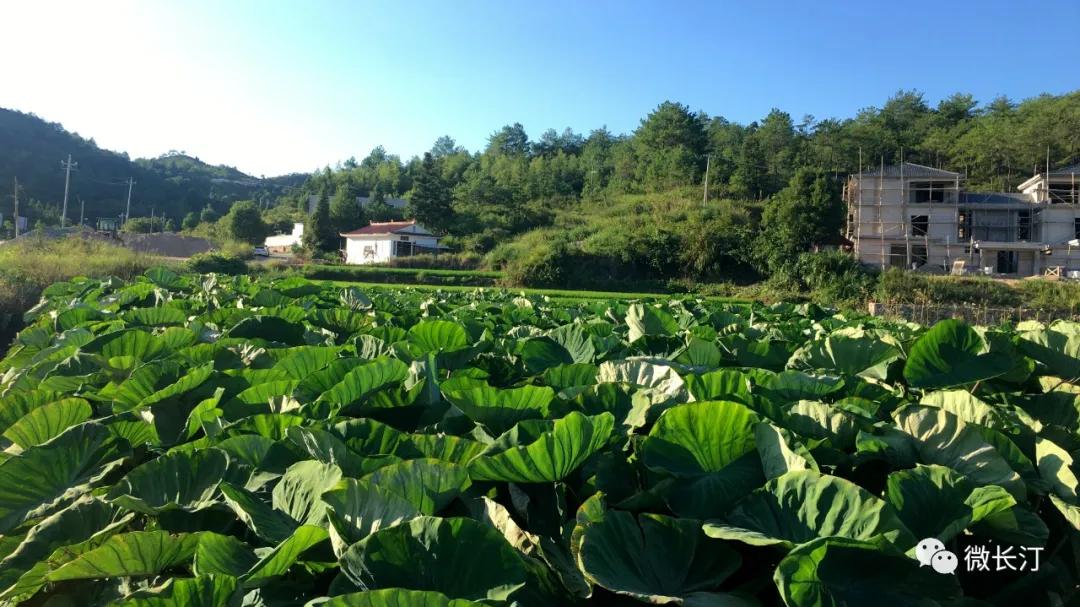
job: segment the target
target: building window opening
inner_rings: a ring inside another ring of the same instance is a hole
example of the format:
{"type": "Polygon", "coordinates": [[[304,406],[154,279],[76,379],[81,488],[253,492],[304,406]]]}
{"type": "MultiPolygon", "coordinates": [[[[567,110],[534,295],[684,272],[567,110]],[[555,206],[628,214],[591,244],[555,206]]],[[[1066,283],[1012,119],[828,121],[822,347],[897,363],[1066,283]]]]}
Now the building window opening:
{"type": "Polygon", "coordinates": [[[920,268],[928,263],[927,247],[923,245],[914,245],[911,247],[912,255],[912,269],[920,268]]]}
{"type": "Polygon", "coordinates": [[[914,236],[926,236],[928,233],[928,215],[915,215],[910,217],[911,227],[911,234],[914,236]]]}
{"type": "Polygon", "coordinates": [[[888,267],[905,268],[906,264],[906,249],[905,245],[894,244],[890,246],[889,258],[888,267]]]}
{"type": "Polygon", "coordinates": [[[1032,215],[1030,210],[1021,210],[1018,212],[1017,223],[1017,241],[1027,241],[1031,240],[1032,215]]]}
{"type": "Polygon", "coordinates": [[[944,183],[924,182],[912,182],[910,186],[911,190],[911,202],[916,203],[946,202],[946,193],[948,185],[944,183]]]}

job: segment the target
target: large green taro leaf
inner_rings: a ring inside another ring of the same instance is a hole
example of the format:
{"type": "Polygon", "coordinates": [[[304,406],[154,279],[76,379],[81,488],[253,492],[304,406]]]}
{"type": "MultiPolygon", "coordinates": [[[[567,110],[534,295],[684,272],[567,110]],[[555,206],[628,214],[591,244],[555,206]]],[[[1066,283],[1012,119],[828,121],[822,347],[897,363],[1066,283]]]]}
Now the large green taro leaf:
{"type": "Polygon", "coordinates": [[[82,399],[70,398],[60,400],[37,407],[22,417],[4,432],[3,436],[24,449],[39,445],[48,441],[70,428],[86,421],[94,415],[89,403],[82,399]]]}
{"type": "Polygon", "coordinates": [[[226,336],[232,338],[262,339],[272,342],[283,343],[289,345],[303,345],[305,327],[299,323],[292,322],[278,316],[262,315],[257,315],[241,320],[228,330],[226,336]]]}
{"type": "Polygon", "coordinates": [[[1050,498],[1052,503],[1075,529],[1080,530],[1080,498],[1078,494],[1080,483],[1074,460],[1071,454],[1054,442],[1044,438],[1038,438],[1036,444],[1036,452],[1039,472],[1042,477],[1050,486],[1052,491],[1050,498]]]}
{"type": "Polygon", "coordinates": [[[401,384],[408,377],[409,369],[407,365],[398,359],[390,358],[380,358],[361,365],[352,369],[335,385],[320,396],[319,401],[329,404],[336,410],[357,403],[382,389],[401,384]]]}
{"type": "Polygon", "coordinates": [[[98,499],[86,496],[67,508],[39,522],[26,536],[15,550],[0,561],[0,592],[7,590],[26,572],[37,566],[59,548],[84,541],[96,534],[130,518],[132,515],[123,516],[118,508],[98,499]]]}
{"type": "Polygon", "coordinates": [[[947,542],[970,526],[995,513],[1010,509],[1017,501],[1004,489],[995,485],[978,487],[962,475],[946,467],[934,465],[925,466],[919,465],[915,469],[898,471],[890,474],[887,479],[886,500],[894,507],[902,521],[917,538],[935,538],[943,542],[947,542]]]}
{"type": "Polygon", "coordinates": [[[527,429],[508,441],[520,443],[500,451],[500,443],[510,437],[501,437],[492,451],[481,455],[472,461],[469,470],[472,479],[529,483],[552,482],[562,480],[607,443],[614,425],[614,417],[607,412],[592,416],[586,416],[578,412],[574,412],[553,422],[545,421],[523,422],[520,428],[527,429]]]}
{"type": "Polygon", "coordinates": [[[528,385],[510,389],[497,389],[484,384],[470,384],[459,389],[448,389],[443,392],[446,398],[470,419],[483,425],[496,434],[500,434],[508,430],[519,421],[530,419],[542,419],[548,415],[550,404],[556,395],[550,387],[544,387],[528,385]]]}
{"type": "Polygon", "coordinates": [[[642,514],[635,518],[632,513],[621,511],[606,511],[600,519],[585,526],[579,540],[579,563],[588,581],[614,592],[627,595],[652,604],[681,603],[684,597],[693,593],[713,590],[742,565],[739,553],[722,542],[711,540],[702,533],[699,520],[674,518],[655,514],[642,514]]]}
{"type": "Polygon", "coordinates": [[[53,582],[69,580],[146,576],[156,575],[167,569],[191,560],[201,537],[197,534],[172,535],[162,531],[136,531],[112,536],[100,546],[85,553],[49,573],[47,579],[53,582]]]}
{"type": "Polygon", "coordinates": [[[404,498],[365,480],[343,479],[336,487],[322,494],[322,498],[328,507],[328,515],[333,531],[331,538],[339,555],[351,544],[361,540],[382,528],[392,526],[421,515],[418,508],[404,498]]]}
{"type": "Polygon", "coordinates": [[[483,604],[463,599],[450,599],[440,592],[410,590],[399,588],[390,588],[353,593],[334,597],[325,602],[318,603],[318,607],[483,607],[483,604]]]}
{"type": "Polygon", "coordinates": [[[573,356],[561,345],[549,337],[536,337],[518,341],[513,348],[513,352],[522,362],[529,374],[538,375],[551,368],[575,362],[573,356]]]}
{"type": "Polygon", "coordinates": [[[181,452],[166,454],[145,463],[130,472],[109,491],[108,500],[130,510],[146,514],[154,514],[173,509],[198,510],[213,505],[218,484],[225,479],[230,460],[224,451],[210,448],[187,453],[181,452]]]}
{"type": "Polygon", "coordinates": [[[737,369],[719,369],[701,375],[689,374],[686,378],[686,386],[695,399],[700,401],[725,400],[748,404],[752,402],[750,376],[737,369]]]}
{"type": "Polygon", "coordinates": [[[755,448],[754,427],[760,420],[752,410],[738,403],[723,401],[708,401],[678,405],[669,409],[662,414],[640,446],[640,455],[644,464],[651,469],[682,477],[691,477],[718,471],[755,448]]]}
{"type": "Polygon", "coordinates": [[[272,505],[265,502],[256,494],[239,487],[223,482],[219,486],[226,504],[232,509],[239,519],[259,537],[269,542],[276,543],[281,541],[290,536],[298,525],[296,521],[282,511],[274,509],[272,505]]]}
{"type": "Polygon", "coordinates": [[[148,361],[160,355],[165,350],[165,342],[160,338],[146,331],[135,329],[126,329],[102,335],[79,348],[84,352],[100,354],[106,360],[116,357],[131,357],[140,361],[148,361]]]}
{"type": "Polygon", "coordinates": [[[668,313],[651,305],[638,303],[629,306],[625,319],[629,329],[628,336],[628,341],[632,343],[643,337],[653,335],[671,336],[676,334],[680,331],[680,327],[673,317],[668,313]]]}
{"type": "Polygon", "coordinates": [[[525,584],[526,577],[521,558],[496,529],[471,519],[455,518],[420,517],[405,523],[379,530],[349,548],[340,559],[341,571],[360,588],[406,588],[439,592],[448,597],[475,600],[503,601],[525,584]]]}
{"type": "Polygon", "coordinates": [[[767,479],[757,452],[751,451],[716,472],[684,479],[677,479],[663,487],[664,499],[672,511],[681,517],[703,519],[724,517],[733,505],[756,489],[764,485],[767,479]]]}
{"type": "Polygon", "coordinates": [[[790,472],[771,480],[738,503],[722,521],[710,521],[705,524],[705,533],[711,537],[741,541],[753,545],[780,545],[788,548],[822,537],[839,537],[867,540],[880,536],[905,548],[914,544],[915,540],[890,505],[850,481],[808,470],[790,472]]]}
{"type": "Polygon", "coordinates": [[[813,340],[794,353],[787,366],[797,369],[814,370],[853,376],[862,375],[884,379],[887,365],[901,356],[901,352],[894,346],[882,340],[867,336],[851,337],[840,335],[832,335],[822,340],[813,340]]]}
{"type": "Polygon", "coordinates": [[[469,472],[465,467],[433,459],[426,458],[409,460],[384,466],[363,478],[368,484],[405,500],[420,513],[427,515],[433,515],[444,509],[453,500],[463,493],[470,485],[469,472]]]}
{"type": "Polygon", "coordinates": [[[942,465],[953,469],[980,485],[994,484],[1006,488],[1019,502],[1026,499],[1026,487],[1018,473],[1011,468],[1006,460],[988,443],[976,428],[965,423],[954,415],[938,408],[913,405],[908,405],[896,411],[894,415],[897,426],[914,440],[918,457],[921,463],[942,465]]]}
{"type": "Polygon", "coordinates": [[[111,607],[223,607],[229,604],[237,588],[237,580],[231,576],[219,575],[206,575],[193,578],[171,578],[159,586],[134,592],[120,601],[113,603],[111,607]]]}
{"type": "Polygon", "coordinates": [[[194,569],[197,574],[222,574],[237,577],[244,588],[257,587],[285,574],[297,561],[303,552],[327,538],[326,529],[314,526],[300,526],[287,538],[271,549],[258,554],[241,541],[233,537],[210,532],[203,532],[196,551],[194,569]]]}
{"type": "Polygon", "coordinates": [[[465,328],[459,324],[444,320],[426,320],[412,326],[409,330],[406,338],[409,343],[417,348],[417,352],[421,353],[436,352],[447,352],[459,350],[470,346],[470,341],[465,328]]]}
{"type": "Polygon", "coordinates": [[[1052,374],[1068,378],[1080,378],[1080,323],[1065,321],[1056,321],[1050,327],[1024,331],[1020,332],[1019,349],[1025,354],[1046,366],[1052,374]]]}
{"type": "Polygon", "coordinates": [[[326,505],[321,498],[322,493],[335,487],[343,476],[340,467],[311,460],[305,460],[292,465],[286,471],[272,491],[272,501],[274,509],[284,513],[299,524],[325,525],[326,505]]]}
{"type": "Polygon", "coordinates": [[[983,352],[985,345],[983,340],[974,329],[957,320],[945,320],[936,324],[916,340],[911,349],[904,368],[904,376],[910,386],[926,389],[937,389],[969,385],[1005,374],[1013,368],[1014,362],[1007,352],[983,352]]]}
{"type": "Polygon", "coordinates": [[[774,574],[774,579],[781,596],[788,607],[850,607],[866,605],[880,607],[932,607],[960,597],[962,593],[956,576],[937,573],[931,567],[920,567],[919,563],[884,544],[832,537],[816,539],[794,549],[781,561],[774,574]]]}
{"type": "Polygon", "coordinates": [[[115,457],[109,430],[103,426],[92,422],[73,427],[46,443],[29,449],[0,463],[0,533],[7,533],[39,508],[83,493],[107,471],[108,467],[103,467],[115,457]]]}
{"type": "Polygon", "coordinates": [[[570,355],[574,363],[592,363],[596,356],[596,349],[589,334],[578,324],[567,324],[548,332],[547,336],[563,347],[570,355]]]}

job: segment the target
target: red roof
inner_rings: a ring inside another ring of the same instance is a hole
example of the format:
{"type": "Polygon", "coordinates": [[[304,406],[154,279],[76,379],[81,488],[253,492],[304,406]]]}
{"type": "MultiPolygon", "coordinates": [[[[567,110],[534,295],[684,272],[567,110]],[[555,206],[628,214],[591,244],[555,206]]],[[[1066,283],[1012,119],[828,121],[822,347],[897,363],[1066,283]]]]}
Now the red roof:
{"type": "Polygon", "coordinates": [[[389,222],[373,222],[369,225],[352,231],[340,234],[340,236],[345,237],[356,235],[387,235],[399,232],[411,227],[416,226],[416,220],[409,221],[389,222]]]}

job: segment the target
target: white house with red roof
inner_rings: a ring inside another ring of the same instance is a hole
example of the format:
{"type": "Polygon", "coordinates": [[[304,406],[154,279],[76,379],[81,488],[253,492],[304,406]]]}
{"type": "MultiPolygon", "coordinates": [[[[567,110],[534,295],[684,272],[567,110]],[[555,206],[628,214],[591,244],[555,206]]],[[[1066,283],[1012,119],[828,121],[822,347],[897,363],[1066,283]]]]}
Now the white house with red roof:
{"type": "Polygon", "coordinates": [[[394,258],[423,254],[437,253],[440,247],[439,238],[414,220],[389,222],[373,222],[363,228],[340,234],[345,240],[345,261],[349,264],[365,264],[384,263],[394,258]]]}

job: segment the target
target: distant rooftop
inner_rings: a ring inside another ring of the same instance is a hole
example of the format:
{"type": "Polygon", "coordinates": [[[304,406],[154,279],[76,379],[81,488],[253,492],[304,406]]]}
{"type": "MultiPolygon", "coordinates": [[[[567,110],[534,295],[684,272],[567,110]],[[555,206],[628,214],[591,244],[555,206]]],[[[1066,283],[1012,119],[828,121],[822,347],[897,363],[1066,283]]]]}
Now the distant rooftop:
{"type": "Polygon", "coordinates": [[[883,170],[879,167],[862,173],[863,176],[868,176],[899,177],[902,175],[908,177],[949,178],[947,179],[963,178],[962,174],[908,162],[905,162],[899,165],[886,165],[883,170]]]}

